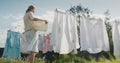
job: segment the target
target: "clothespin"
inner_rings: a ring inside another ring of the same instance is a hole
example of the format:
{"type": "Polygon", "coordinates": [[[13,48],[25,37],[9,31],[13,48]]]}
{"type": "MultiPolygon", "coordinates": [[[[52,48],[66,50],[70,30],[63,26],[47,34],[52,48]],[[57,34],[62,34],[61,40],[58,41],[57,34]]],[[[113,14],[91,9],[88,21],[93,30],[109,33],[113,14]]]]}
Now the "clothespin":
{"type": "Polygon", "coordinates": [[[87,13],[87,17],[90,17],[90,15],[91,14],[87,13]]]}

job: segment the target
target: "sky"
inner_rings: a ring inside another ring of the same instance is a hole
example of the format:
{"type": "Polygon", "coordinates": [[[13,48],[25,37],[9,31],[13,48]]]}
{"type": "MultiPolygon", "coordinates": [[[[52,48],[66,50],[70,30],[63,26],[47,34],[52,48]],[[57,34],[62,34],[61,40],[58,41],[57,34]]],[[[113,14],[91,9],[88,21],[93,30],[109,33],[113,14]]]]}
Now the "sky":
{"type": "Polygon", "coordinates": [[[23,15],[24,17],[25,12],[29,5],[31,5],[35,6],[36,11],[35,16],[39,18],[45,19],[49,21],[49,26],[50,24],[49,28],[51,28],[52,22],[54,18],[54,11],[57,7],[57,9],[66,10],[70,8],[71,6],[75,6],[80,4],[85,7],[87,7],[93,11],[93,13],[98,14],[104,14],[105,11],[108,10],[110,11],[110,15],[113,17],[119,17],[120,15],[120,6],[119,8],[120,4],[119,5],[120,1],[120,0],[0,0],[0,47],[3,47],[5,43],[7,31],[8,29],[16,31],[22,32],[24,28],[23,19],[23,15]]]}

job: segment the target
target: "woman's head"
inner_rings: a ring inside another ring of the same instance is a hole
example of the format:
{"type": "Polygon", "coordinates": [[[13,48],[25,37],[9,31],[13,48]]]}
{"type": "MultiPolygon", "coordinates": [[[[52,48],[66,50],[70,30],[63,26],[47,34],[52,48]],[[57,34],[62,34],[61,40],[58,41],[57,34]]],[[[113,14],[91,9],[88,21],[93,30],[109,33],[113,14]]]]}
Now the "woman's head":
{"type": "Polygon", "coordinates": [[[26,13],[31,11],[32,12],[34,13],[35,11],[35,7],[32,5],[30,5],[26,11],[26,13]]]}

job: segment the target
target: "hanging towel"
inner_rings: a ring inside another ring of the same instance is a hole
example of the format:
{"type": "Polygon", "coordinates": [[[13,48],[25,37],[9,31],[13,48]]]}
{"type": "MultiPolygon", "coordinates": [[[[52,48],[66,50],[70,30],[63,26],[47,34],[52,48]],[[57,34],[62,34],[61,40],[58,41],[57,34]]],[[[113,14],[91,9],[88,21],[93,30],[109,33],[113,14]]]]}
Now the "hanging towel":
{"type": "Polygon", "coordinates": [[[52,47],[50,43],[50,39],[51,41],[50,36],[49,34],[45,35],[43,37],[43,51],[42,49],[43,53],[47,53],[48,51],[52,51],[52,47]]]}
{"type": "Polygon", "coordinates": [[[60,54],[67,54],[74,50],[75,49],[79,48],[81,46],[79,46],[77,30],[76,22],[77,22],[76,16],[70,15],[72,14],[62,13],[58,11],[55,11],[55,15],[52,29],[51,42],[51,44],[53,47],[54,52],[56,52],[60,54]]]}
{"type": "Polygon", "coordinates": [[[104,21],[101,19],[99,19],[88,17],[84,15],[82,17],[81,15],[80,22],[81,20],[80,29],[80,40],[81,44],[80,42],[81,46],[81,51],[88,51],[90,53],[94,54],[98,53],[102,51],[109,51],[109,44],[108,37],[105,25],[104,21]]]}
{"type": "Polygon", "coordinates": [[[114,54],[118,60],[119,58],[120,60],[120,20],[118,19],[111,23],[112,25],[112,32],[113,40],[114,50],[114,54]]]}
{"type": "Polygon", "coordinates": [[[20,33],[9,30],[8,30],[6,44],[4,50],[3,57],[7,58],[8,59],[16,59],[21,57],[20,52],[20,33]]]}

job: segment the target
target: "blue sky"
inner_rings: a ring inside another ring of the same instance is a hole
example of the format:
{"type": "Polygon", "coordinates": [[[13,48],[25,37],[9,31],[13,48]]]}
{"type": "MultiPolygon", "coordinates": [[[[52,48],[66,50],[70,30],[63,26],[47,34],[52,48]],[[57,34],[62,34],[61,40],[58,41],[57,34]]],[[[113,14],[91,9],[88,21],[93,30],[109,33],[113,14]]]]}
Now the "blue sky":
{"type": "Polygon", "coordinates": [[[40,15],[38,16],[42,15],[47,11],[51,11],[55,9],[55,8],[59,8],[64,10],[68,9],[72,6],[74,5],[81,4],[85,7],[87,7],[91,9],[91,11],[92,9],[94,13],[102,14],[107,10],[109,9],[112,16],[117,17],[119,16],[120,9],[119,6],[120,1],[118,0],[1,0],[0,3],[0,21],[2,21],[0,25],[0,29],[2,26],[2,28],[6,28],[10,27],[11,24],[10,23],[16,20],[12,17],[10,17],[9,16],[11,15],[16,16],[16,17],[22,15],[24,15],[25,11],[29,5],[34,5],[36,8],[36,15],[40,15]],[[6,18],[5,20],[5,17],[8,17],[10,18],[8,19],[6,18]]]}
{"type": "Polygon", "coordinates": [[[0,13],[0,19],[1,17],[0,21],[2,21],[0,25],[0,27],[4,28],[8,28],[8,26],[10,30],[12,27],[9,27],[11,26],[11,22],[17,21],[15,20],[13,16],[19,17],[20,15],[24,15],[24,14],[26,10],[29,5],[34,5],[36,8],[36,15],[43,15],[46,11],[55,10],[53,9],[58,8],[65,9],[65,10],[70,7],[70,2],[71,2],[73,1],[71,0],[69,3],[69,1],[65,0],[1,0],[0,3],[0,10],[1,8],[0,13]]]}
{"type": "Polygon", "coordinates": [[[29,5],[34,5],[36,7],[36,11],[35,15],[39,16],[40,18],[41,16],[45,17],[49,15],[49,17],[45,19],[48,19],[48,21],[50,17],[51,18],[52,11],[53,11],[57,8],[59,9],[66,10],[70,8],[72,6],[80,4],[85,7],[87,7],[92,10],[93,10],[93,13],[98,14],[104,14],[105,11],[109,9],[112,17],[119,17],[120,15],[120,0],[0,0],[0,33],[1,31],[0,35],[0,45],[3,42],[5,42],[5,40],[6,39],[1,39],[1,37],[4,38],[3,37],[5,38],[6,31],[4,34],[4,30],[5,31],[8,29],[13,29],[14,27],[15,26],[21,23],[20,21],[23,21],[22,18],[26,10],[29,5]]]}

